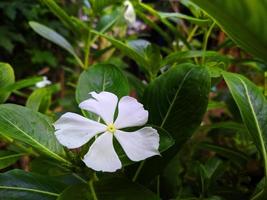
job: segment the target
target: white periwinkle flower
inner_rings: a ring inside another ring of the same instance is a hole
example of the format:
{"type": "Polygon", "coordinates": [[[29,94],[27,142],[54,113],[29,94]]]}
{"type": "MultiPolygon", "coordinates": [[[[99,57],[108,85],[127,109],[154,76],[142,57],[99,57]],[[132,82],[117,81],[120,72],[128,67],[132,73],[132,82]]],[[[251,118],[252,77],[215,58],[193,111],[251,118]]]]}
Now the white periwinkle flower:
{"type": "Polygon", "coordinates": [[[129,0],[126,0],[124,3],[124,7],[125,5],[126,9],[124,13],[124,18],[129,25],[131,26],[135,23],[136,19],[136,16],[134,8],[132,4],[129,0]]]}
{"type": "Polygon", "coordinates": [[[120,129],[129,127],[142,126],[148,121],[148,113],[136,99],[129,96],[122,97],[119,102],[117,96],[109,92],[91,92],[90,94],[92,97],[82,102],[79,106],[80,108],[96,114],[101,117],[104,123],[102,123],[88,119],[75,113],[67,113],[61,116],[54,124],[56,131],[55,133],[58,140],[61,144],[71,149],[80,147],[96,136],[98,136],[90,147],[88,152],[83,159],[84,163],[89,167],[97,171],[113,172],[122,167],[122,165],[116,152],[113,145],[113,136],[118,141],[128,157],[133,161],[139,161],[155,155],[159,155],[159,136],[156,130],[151,127],[145,127],[133,132],[127,132],[120,129]],[[116,120],[114,119],[115,111],[118,106],[118,114],[116,120]]]}
{"type": "Polygon", "coordinates": [[[43,80],[39,82],[38,81],[35,85],[36,87],[41,88],[45,87],[46,85],[50,85],[51,83],[52,82],[48,80],[46,76],[43,76],[43,80]]]}

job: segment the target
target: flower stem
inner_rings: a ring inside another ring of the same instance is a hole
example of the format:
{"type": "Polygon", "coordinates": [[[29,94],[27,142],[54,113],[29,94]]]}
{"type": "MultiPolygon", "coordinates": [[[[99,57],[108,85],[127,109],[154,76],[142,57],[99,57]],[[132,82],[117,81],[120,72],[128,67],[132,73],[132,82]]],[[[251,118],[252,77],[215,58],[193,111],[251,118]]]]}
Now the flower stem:
{"type": "Polygon", "coordinates": [[[212,30],[214,27],[216,23],[214,22],[213,22],[209,29],[207,31],[204,37],[203,47],[202,52],[203,50],[202,62],[202,66],[205,62],[205,57],[207,46],[208,40],[212,30]]]}
{"type": "Polygon", "coordinates": [[[94,187],[93,182],[98,179],[95,179],[96,177],[95,173],[94,176],[89,182],[89,186],[93,199],[94,200],[98,200],[94,187]]]}
{"type": "Polygon", "coordinates": [[[142,161],[138,167],[134,176],[133,175],[132,181],[135,182],[137,180],[138,176],[140,173],[145,163],[145,161],[142,161]]]}
{"type": "Polygon", "coordinates": [[[79,180],[84,183],[86,183],[88,182],[81,177],[75,173],[72,174],[72,175],[79,180]]]}
{"type": "Polygon", "coordinates": [[[186,42],[191,42],[191,41],[194,36],[196,32],[199,27],[198,25],[195,25],[191,32],[189,34],[186,40],[188,41],[186,42]]]}
{"type": "Polygon", "coordinates": [[[158,174],[157,179],[157,194],[159,198],[160,196],[160,176],[158,174]]]}
{"type": "Polygon", "coordinates": [[[84,65],[84,69],[88,69],[89,65],[90,48],[91,46],[91,33],[89,29],[88,34],[88,36],[86,42],[85,50],[84,65]]]}

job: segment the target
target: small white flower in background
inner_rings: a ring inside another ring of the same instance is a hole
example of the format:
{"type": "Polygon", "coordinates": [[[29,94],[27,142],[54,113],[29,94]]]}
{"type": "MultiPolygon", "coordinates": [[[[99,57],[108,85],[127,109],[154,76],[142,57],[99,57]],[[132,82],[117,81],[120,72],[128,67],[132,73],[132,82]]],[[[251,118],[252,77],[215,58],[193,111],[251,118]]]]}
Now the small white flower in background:
{"type": "Polygon", "coordinates": [[[51,84],[51,81],[48,80],[46,76],[43,76],[43,80],[39,82],[38,82],[34,85],[39,88],[42,88],[46,86],[51,84]]]}
{"type": "Polygon", "coordinates": [[[127,0],[124,3],[124,7],[125,5],[126,9],[124,13],[124,18],[126,21],[130,26],[134,25],[134,24],[136,20],[136,14],[133,6],[131,2],[127,0]]]}
{"type": "Polygon", "coordinates": [[[92,97],[82,102],[79,106],[80,108],[94,113],[101,117],[104,123],[102,123],[88,119],[75,113],[67,113],[61,116],[54,124],[56,131],[55,133],[58,140],[61,144],[71,149],[80,147],[86,143],[97,135],[96,139],[90,147],[88,152],[83,159],[84,163],[89,167],[97,171],[113,172],[121,168],[122,165],[116,152],[113,145],[113,136],[118,141],[128,157],[133,161],[139,161],[155,155],[160,155],[158,150],[159,146],[159,136],[156,130],[151,127],[145,127],[133,132],[127,132],[120,129],[131,127],[142,126],[148,121],[148,113],[136,99],[129,96],[122,97],[119,102],[117,96],[109,92],[90,92],[92,97]],[[114,115],[117,107],[118,107],[118,115],[116,119],[114,119],[114,115]]]}

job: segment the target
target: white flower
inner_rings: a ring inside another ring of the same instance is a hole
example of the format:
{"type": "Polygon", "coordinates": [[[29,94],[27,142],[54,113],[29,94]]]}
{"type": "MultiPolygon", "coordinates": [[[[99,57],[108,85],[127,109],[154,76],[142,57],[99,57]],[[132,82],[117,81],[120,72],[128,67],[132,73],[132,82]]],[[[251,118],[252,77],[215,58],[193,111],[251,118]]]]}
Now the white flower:
{"type": "Polygon", "coordinates": [[[46,76],[43,76],[43,80],[39,82],[38,81],[35,85],[36,87],[41,88],[45,87],[46,85],[50,85],[51,83],[52,82],[48,80],[46,76]]]}
{"type": "Polygon", "coordinates": [[[136,16],[134,8],[131,2],[127,0],[127,1],[124,2],[124,7],[125,5],[126,9],[124,13],[124,18],[129,25],[131,26],[135,23],[136,19],[136,16]]]}
{"type": "Polygon", "coordinates": [[[71,149],[80,147],[85,144],[95,136],[98,135],[96,139],[90,147],[88,152],[83,159],[84,163],[89,167],[97,171],[113,172],[122,167],[121,161],[120,160],[114,149],[113,142],[113,137],[115,137],[131,161],[139,161],[155,155],[159,155],[159,136],[156,130],[151,127],[145,127],[133,132],[127,132],[120,129],[129,127],[142,126],[148,121],[148,111],[144,110],[143,105],[138,103],[136,99],[129,96],[122,97],[118,104],[118,97],[112,93],[106,92],[90,92],[92,97],[82,102],[79,106],[80,108],[96,114],[101,117],[104,123],[102,123],[88,119],[75,113],[66,113],[54,124],[56,131],[55,133],[57,138],[61,144],[71,149]],[[114,116],[118,106],[118,115],[115,121],[114,116]]]}

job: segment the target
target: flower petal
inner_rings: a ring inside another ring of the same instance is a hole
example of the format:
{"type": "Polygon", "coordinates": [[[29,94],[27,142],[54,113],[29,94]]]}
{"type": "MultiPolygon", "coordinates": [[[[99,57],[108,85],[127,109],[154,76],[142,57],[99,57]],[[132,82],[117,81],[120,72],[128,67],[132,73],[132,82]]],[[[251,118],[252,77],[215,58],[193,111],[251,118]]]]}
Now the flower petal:
{"type": "Polygon", "coordinates": [[[112,93],[108,92],[100,92],[99,94],[95,92],[91,92],[90,94],[91,94],[93,98],[88,98],[90,99],[86,100],[79,104],[79,106],[80,108],[94,113],[101,117],[105,122],[107,124],[113,123],[114,114],[115,112],[118,100],[118,97],[112,93]]]}
{"type": "Polygon", "coordinates": [[[56,130],[55,135],[57,136],[56,137],[61,144],[71,149],[73,148],[77,148],[88,142],[91,138],[97,134],[105,131],[107,127],[103,124],[93,121],[74,113],[67,113],[63,115],[53,124],[56,130]]]}
{"type": "Polygon", "coordinates": [[[160,155],[159,150],[158,152],[159,144],[159,136],[156,130],[150,127],[146,127],[134,132],[126,132],[118,130],[114,134],[116,138],[117,139],[124,150],[127,156],[133,161],[139,161],[155,155],[160,155]]]}
{"type": "Polygon", "coordinates": [[[118,105],[118,116],[114,124],[117,129],[125,128],[128,127],[139,126],[143,125],[147,122],[148,118],[148,111],[146,111],[143,107],[143,105],[136,100],[136,99],[129,96],[124,96],[126,97],[122,97],[118,105]]]}
{"type": "Polygon", "coordinates": [[[105,133],[99,136],[96,140],[91,146],[87,154],[85,155],[83,160],[87,166],[97,171],[110,172],[114,172],[122,167],[122,165],[117,154],[116,153],[113,146],[113,136],[110,132],[105,132],[105,133]]]}
{"type": "Polygon", "coordinates": [[[135,23],[136,19],[136,14],[133,6],[131,2],[127,0],[127,1],[124,2],[124,7],[125,5],[126,9],[124,13],[124,17],[126,21],[129,25],[133,25],[135,23]]]}

